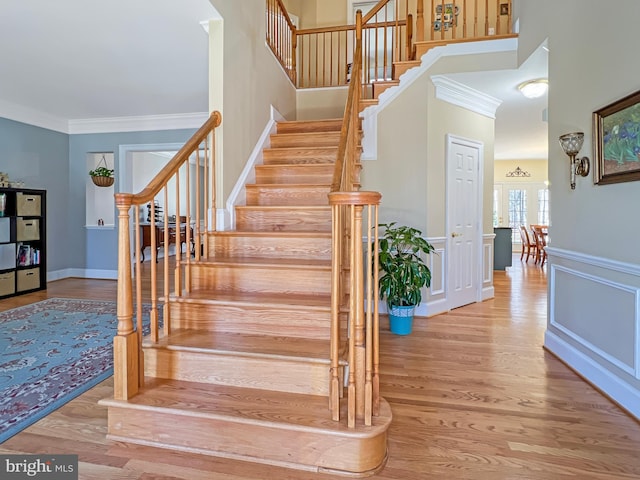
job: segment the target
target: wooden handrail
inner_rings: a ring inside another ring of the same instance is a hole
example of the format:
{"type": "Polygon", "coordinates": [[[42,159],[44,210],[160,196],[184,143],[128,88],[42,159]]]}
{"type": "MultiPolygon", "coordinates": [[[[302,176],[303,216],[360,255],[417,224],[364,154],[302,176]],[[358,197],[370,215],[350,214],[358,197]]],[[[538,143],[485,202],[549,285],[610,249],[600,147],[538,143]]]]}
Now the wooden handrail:
{"type": "Polygon", "coordinates": [[[142,346],[142,289],[149,288],[151,301],[149,310],[150,330],[150,341],[155,342],[159,340],[159,326],[160,314],[158,303],[158,249],[162,246],[164,250],[164,259],[162,271],[164,304],[162,309],[163,331],[166,336],[170,333],[170,322],[169,249],[172,242],[175,249],[175,283],[173,295],[177,297],[190,290],[191,250],[198,248],[196,258],[200,259],[200,236],[206,232],[208,223],[204,212],[215,211],[215,167],[214,142],[215,130],[221,123],[220,112],[214,112],[156,176],[138,193],[116,193],[115,198],[118,215],[118,241],[117,334],[114,340],[114,399],[125,400],[132,398],[144,383],[144,368],[142,346]],[[175,219],[170,219],[166,208],[163,213],[155,204],[156,199],[163,191],[165,207],[169,205],[168,186],[170,181],[175,181],[175,219]],[[149,286],[143,286],[141,279],[141,256],[144,246],[149,246],[151,250],[149,286]],[[184,188],[185,212],[183,217],[180,205],[180,172],[183,167],[186,172],[184,188]],[[202,148],[205,152],[204,198],[200,189],[201,184],[199,153],[202,148]],[[189,172],[190,158],[195,152],[197,160],[195,178],[192,182],[189,172]],[[141,206],[148,204],[148,223],[140,223],[141,206]],[[135,242],[133,263],[131,257],[131,223],[133,227],[135,242]],[[188,251],[182,262],[182,243],[186,243],[188,251]],[[192,217],[191,201],[195,202],[195,217],[192,217]],[[141,231],[145,228],[145,244],[141,242],[141,231]],[[195,183],[195,196],[191,196],[191,183],[195,183]],[[134,296],[135,291],[136,321],[134,325],[134,296]],[[132,280],[132,262],[135,266],[134,276],[132,280]],[[208,198],[208,191],[212,191],[212,199],[208,198]],[[134,211],[133,220],[130,215],[132,206],[134,211]],[[205,232],[201,232],[201,222],[205,227],[205,232]],[[211,171],[211,180],[206,173],[211,171]]]}
{"type": "Polygon", "coordinates": [[[379,0],[379,1],[367,14],[363,16],[362,21],[363,24],[367,24],[371,19],[372,18],[376,16],[379,11],[389,3],[389,0],[379,0]]]}
{"type": "Polygon", "coordinates": [[[291,30],[296,30],[296,28],[291,19],[285,6],[282,1],[283,0],[276,0],[277,3],[284,15],[285,20],[287,24],[291,30]]]}
{"type": "MultiPolygon", "coordinates": [[[[203,125],[176,154],[172,159],[149,183],[144,189],[131,197],[131,205],[143,205],[151,201],[160,191],[168,181],[188,159],[190,155],[194,152],[207,135],[221,124],[221,114],[215,110],[203,125]]],[[[116,196],[123,195],[118,193],[116,196]]]]}

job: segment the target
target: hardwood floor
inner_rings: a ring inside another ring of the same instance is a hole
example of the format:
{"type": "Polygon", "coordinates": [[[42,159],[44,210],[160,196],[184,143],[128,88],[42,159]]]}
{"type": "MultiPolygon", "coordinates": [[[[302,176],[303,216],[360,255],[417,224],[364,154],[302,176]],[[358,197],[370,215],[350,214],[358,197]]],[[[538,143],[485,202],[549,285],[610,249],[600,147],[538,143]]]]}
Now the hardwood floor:
{"type": "MultiPolygon", "coordinates": [[[[518,254],[508,272],[495,272],[496,298],[427,319],[418,319],[410,337],[392,336],[384,322],[381,337],[381,394],[390,402],[394,417],[389,434],[389,458],[386,468],[374,478],[382,480],[439,479],[539,480],[574,479],[640,479],[640,425],[542,348],[546,319],[546,274],[532,263],[522,269],[518,254]]],[[[300,480],[344,478],[216,458],[113,443],[106,440],[106,409],[96,404],[99,399],[112,396],[111,378],[0,445],[0,453],[77,453],[80,458],[80,479],[151,479],[300,480]]],[[[0,311],[48,297],[115,299],[115,281],[69,279],[50,283],[47,291],[0,301],[0,311]]]]}

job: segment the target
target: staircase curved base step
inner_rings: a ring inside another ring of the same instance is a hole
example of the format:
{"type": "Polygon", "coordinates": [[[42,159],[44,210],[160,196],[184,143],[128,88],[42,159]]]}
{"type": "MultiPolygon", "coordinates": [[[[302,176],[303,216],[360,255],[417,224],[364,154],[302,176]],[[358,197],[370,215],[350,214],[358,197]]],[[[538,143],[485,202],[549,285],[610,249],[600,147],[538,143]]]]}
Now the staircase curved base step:
{"type": "MultiPolygon", "coordinates": [[[[343,421],[335,422],[331,420],[326,397],[275,392],[197,384],[172,380],[147,379],[148,383],[137,396],[128,401],[106,399],[99,402],[108,407],[108,440],[152,446],[174,450],[231,458],[302,470],[362,477],[372,475],[384,467],[387,459],[387,432],[392,418],[391,409],[383,398],[380,403],[380,416],[374,417],[372,427],[360,426],[350,430],[343,421]]],[[[346,418],[346,408],[342,408],[342,418],[346,418]]]]}

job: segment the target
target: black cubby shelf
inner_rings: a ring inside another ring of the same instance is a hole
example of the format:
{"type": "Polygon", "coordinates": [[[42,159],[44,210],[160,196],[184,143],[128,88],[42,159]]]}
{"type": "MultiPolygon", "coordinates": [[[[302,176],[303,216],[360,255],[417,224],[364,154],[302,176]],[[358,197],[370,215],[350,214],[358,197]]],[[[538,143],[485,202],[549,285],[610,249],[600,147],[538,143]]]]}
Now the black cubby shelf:
{"type": "Polygon", "coordinates": [[[0,188],[0,298],[4,298],[40,290],[46,289],[46,191],[37,189],[13,188],[0,188]]]}

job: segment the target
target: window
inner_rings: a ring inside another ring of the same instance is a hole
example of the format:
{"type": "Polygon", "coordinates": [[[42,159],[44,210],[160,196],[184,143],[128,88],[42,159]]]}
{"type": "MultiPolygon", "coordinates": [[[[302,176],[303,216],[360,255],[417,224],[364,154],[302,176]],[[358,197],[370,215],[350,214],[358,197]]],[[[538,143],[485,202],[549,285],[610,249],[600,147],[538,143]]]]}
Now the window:
{"type": "Polygon", "coordinates": [[[515,252],[520,249],[521,239],[518,230],[521,224],[528,226],[533,223],[548,225],[549,221],[549,199],[548,190],[545,184],[538,182],[515,182],[511,183],[494,183],[493,214],[493,227],[512,227],[512,238],[515,252]]]}

